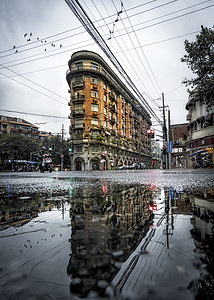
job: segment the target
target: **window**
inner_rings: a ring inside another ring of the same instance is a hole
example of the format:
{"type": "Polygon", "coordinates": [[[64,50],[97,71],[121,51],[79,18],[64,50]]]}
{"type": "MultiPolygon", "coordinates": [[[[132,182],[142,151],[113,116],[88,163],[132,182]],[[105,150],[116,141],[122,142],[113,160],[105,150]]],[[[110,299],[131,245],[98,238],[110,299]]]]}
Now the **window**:
{"type": "Polygon", "coordinates": [[[76,118],[75,121],[75,128],[82,127],[83,127],[83,119],[81,118],[76,118]]]}
{"type": "Polygon", "coordinates": [[[83,62],[79,62],[75,64],[75,70],[82,70],[83,68],[83,62]]]}
{"type": "Polygon", "coordinates": [[[7,124],[2,124],[3,129],[6,129],[7,128],[7,124]]]}
{"type": "Polygon", "coordinates": [[[99,136],[99,131],[97,130],[91,130],[91,134],[92,138],[97,138],[98,134],[99,136]]]}
{"type": "Polygon", "coordinates": [[[7,117],[1,116],[1,120],[6,121],[7,121],[7,117]]]}
{"type": "Polygon", "coordinates": [[[75,137],[78,138],[82,138],[83,136],[83,130],[75,130],[75,137]]]}
{"type": "Polygon", "coordinates": [[[84,98],[83,91],[84,90],[79,90],[81,91],[77,91],[73,94],[75,95],[75,99],[79,99],[84,98]]]}
{"type": "Polygon", "coordinates": [[[94,84],[98,84],[98,78],[96,77],[91,77],[91,83],[94,84]]]}
{"type": "Polygon", "coordinates": [[[98,92],[93,90],[91,90],[91,97],[93,98],[95,98],[93,97],[98,98],[98,92]]]}
{"type": "Polygon", "coordinates": [[[91,64],[91,70],[93,70],[97,71],[98,69],[98,64],[92,63],[91,64]]]}
{"type": "Polygon", "coordinates": [[[113,127],[110,123],[109,129],[110,128],[111,131],[113,129],[113,127]]]}
{"type": "Polygon", "coordinates": [[[75,81],[78,82],[82,82],[83,78],[82,76],[75,76],[75,81]]]}
{"type": "Polygon", "coordinates": [[[83,104],[79,103],[81,104],[75,104],[75,112],[83,112],[83,104]]]}
{"type": "Polygon", "coordinates": [[[98,126],[98,118],[91,118],[91,124],[94,125],[98,126]]]}
{"type": "Polygon", "coordinates": [[[107,113],[107,109],[105,107],[104,109],[104,115],[108,114],[107,113]]]}
{"type": "Polygon", "coordinates": [[[97,145],[92,145],[91,147],[91,151],[95,153],[98,153],[99,151],[99,146],[97,145]]]}
{"type": "Polygon", "coordinates": [[[98,112],[98,105],[97,104],[93,104],[92,102],[91,107],[91,111],[98,112]]]}
{"type": "Polygon", "coordinates": [[[106,91],[107,88],[107,85],[104,81],[103,86],[103,87],[106,91]]]}
{"type": "Polygon", "coordinates": [[[107,96],[105,94],[103,99],[105,103],[106,101],[107,103],[107,96]]]}
{"type": "Polygon", "coordinates": [[[78,153],[82,152],[82,146],[75,146],[75,152],[79,152],[78,153]]]}
{"type": "Polygon", "coordinates": [[[107,127],[107,123],[108,122],[104,121],[104,127],[107,127]]]}

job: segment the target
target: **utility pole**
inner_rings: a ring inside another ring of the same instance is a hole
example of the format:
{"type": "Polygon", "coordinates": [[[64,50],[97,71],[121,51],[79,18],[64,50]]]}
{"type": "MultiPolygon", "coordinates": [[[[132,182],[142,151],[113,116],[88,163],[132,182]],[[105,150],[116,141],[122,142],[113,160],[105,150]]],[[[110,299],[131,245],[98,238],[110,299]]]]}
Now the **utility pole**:
{"type": "MultiPolygon", "coordinates": [[[[63,160],[64,156],[62,152],[63,152],[62,146],[61,148],[61,156],[60,154],[61,160],[61,171],[63,171],[63,160]]],[[[62,124],[62,144],[60,145],[63,145],[64,135],[64,124],[62,124]]]]}
{"type": "Polygon", "coordinates": [[[64,138],[64,124],[62,124],[62,131],[61,136],[62,134],[62,141],[64,138]]]}
{"type": "Polygon", "coordinates": [[[167,139],[167,132],[166,123],[165,108],[164,97],[164,93],[162,93],[162,104],[163,106],[159,108],[163,108],[163,165],[165,162],[165,167],[166,169],[168,164],[167,161],[166,147],[167,139]]]}
{"type": "MultiPolygon", "coordinates": [[[[171,144],[171,139],[172,141],[171,136],[171,129],[170,125],[171,127],[170,120],[170,111],[168,108],[168,140],[171,144]]],[[[168,151],[169,163],[169,169],[171,169],[171,148],[169,152],[168,151]]]]}

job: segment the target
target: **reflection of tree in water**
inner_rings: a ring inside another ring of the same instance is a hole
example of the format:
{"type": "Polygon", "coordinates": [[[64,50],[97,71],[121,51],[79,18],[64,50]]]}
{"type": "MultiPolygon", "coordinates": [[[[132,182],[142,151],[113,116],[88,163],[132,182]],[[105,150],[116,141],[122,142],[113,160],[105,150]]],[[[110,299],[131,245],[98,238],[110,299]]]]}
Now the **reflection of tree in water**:
{"type": "Polygon", "coordinates": [[[191,220],[192,226],[191,234],[194,239],[194,241],[196,248],[195,252],[198,259],[198,267],[201,271],[201,279],[198,281],[192,282],[189,287],[196,295],[197,293],[196,299],[214,299],[214,206],[213,197],[209,198],[205,198],[204,195],[190,195],[190,201],[192,205],[192,210],[193,216],[191,220]]]}
{"type": "Polygon", "coordinates": [[[155,187],[135,185],[129,186],[114,185],[108,186],[104,181],[99,188],[90,187],[75,190],[71,199],[71,216],[72,230],[71,243],[72,253],[68,264],[67,271],[72,278],[70,286],[71,293],[85,298],[90,290],[97,291],[101,296],[104,292],[106,287],[118,271],[121,265],[127,258],[132,250],[136,248],[140,240],[146,233],[153,219],[153,215],[149,208],[153,198],[155,187]]]}

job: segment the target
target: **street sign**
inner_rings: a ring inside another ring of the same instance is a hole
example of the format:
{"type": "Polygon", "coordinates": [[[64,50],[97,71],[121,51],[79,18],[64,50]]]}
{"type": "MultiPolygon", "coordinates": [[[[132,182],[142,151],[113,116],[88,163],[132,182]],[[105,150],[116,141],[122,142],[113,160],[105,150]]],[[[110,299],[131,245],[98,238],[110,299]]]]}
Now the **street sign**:
{"type": "Polygon", "coordinates": [[[59,156],[62,158],[64,158],[64,155],[62,154],[59,156]]]}
{"type": "Polygon", "coordinates": [[[167,152],[170,153],[172,152],[172,141],[167,141],[167,152]]]}

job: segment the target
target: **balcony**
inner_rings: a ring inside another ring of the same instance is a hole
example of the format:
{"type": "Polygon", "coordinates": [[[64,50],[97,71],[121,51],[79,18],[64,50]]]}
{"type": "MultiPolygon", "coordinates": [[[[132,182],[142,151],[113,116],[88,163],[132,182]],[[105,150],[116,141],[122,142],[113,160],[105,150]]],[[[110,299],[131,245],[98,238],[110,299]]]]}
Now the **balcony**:
{"type": "Polygon", "coordinates": [[[98,103],[98,100],[100,99],[93,97],[92,99],[93,103],[98,103]]]}
{"type": "Polygon", "coordinates": [[[111,124],[114,124],[116,122],[114,117],[111,116],[109,119],[111,124]]]}
{"type": "Polygon", "coordinates": [[[82,80],[77,80],[79,81],[75,81],[72,83],[72,87],[73,89],[78,88],[84,88],[85,84],[86,83],[82,80]]]}
{"type": "Polygon", "coordinates": [[[78,101],[83,101],[81,102],[85,101],[85,96],[83,95],[75,95],[77,96],[72,96],[72,100],[73,102],[78,101]]]}
{"type": "Polygon", "coordinates": [[[110,110],[115,112],[115,105],[111,104],[109,106],[110,110]]]}
{"type": "Polygon", "coordinates": [[[98,84],[93,83],[93,84],[92,88],[96,90],[98,90],[98,84]]]}
{"type": "Polygon", "coordinates": [[[109,92],[109,97],[114,100],[115,100],[116,96],[115,93],[111,92],[109,92]]]}
{"type": "Polygon", "coordinates": [[[81,110],[73,110],[72,113],[74,116],[79,115],[84,115],[85,114],[85,110],[83,109],[79,109],[81,110]]]}

